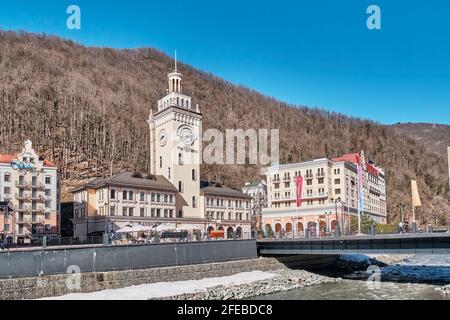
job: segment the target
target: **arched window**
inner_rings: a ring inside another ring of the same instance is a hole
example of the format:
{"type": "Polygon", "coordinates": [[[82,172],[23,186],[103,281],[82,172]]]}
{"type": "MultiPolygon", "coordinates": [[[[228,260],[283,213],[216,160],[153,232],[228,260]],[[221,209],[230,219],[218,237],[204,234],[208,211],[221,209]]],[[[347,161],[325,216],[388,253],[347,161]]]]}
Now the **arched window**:
{"type": "Polygon", "coordinates": [[[194,195],[192,198],[192,207],[195,208],[196,208],[196,198],[194,195]]]}
{"type": "Polygon", "coordinates": [[[182,97],[181,102],[181,106],[184,107],[184,100],[182,97]]]}
{"type": "Polygon", "coordinates": [[[178,165],[183,165],[183,160],[182,153],[179,153],[178,156],[178,165]]]}

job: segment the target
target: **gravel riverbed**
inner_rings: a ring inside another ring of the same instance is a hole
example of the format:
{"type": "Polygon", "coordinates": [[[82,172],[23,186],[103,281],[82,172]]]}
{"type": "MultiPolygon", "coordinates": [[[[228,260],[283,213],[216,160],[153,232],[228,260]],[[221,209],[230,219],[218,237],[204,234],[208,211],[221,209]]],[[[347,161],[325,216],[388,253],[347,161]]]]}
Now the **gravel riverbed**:
{"type": "Polygon", "coordinates": [[[316,274],[302,270],[281,269],[281,270],[271,271],[277,275],[270,279],[255,282],[241,285],[216,286],[203,291],[178,295],[164,298],[170,300],[236,300],[249,298],[268,294],[295,289],[318,284],[336,282],[342,280],[316,274]]]}
{"type": "MultiPolygon", "coordinates": [[[[231,284],[226,286],[222,285],[216,286],[200,291],[161,298],[167,300],[238,300],[251,298],[311,286],[320,284],[333,283],[344,281],[339,277],[330,277],[303,270],[282,269],[270,272],[276,274],[273,278],[257,281],[250,283],[237,285],[231,284]]],[[[415,255],[391,255],[361,256],[349,256],[340,258],[336,266],[339,268],[344,268],[350,270],[361,270],[366,268],[371,265],[385,266],[412,258],[415,255]]]]}

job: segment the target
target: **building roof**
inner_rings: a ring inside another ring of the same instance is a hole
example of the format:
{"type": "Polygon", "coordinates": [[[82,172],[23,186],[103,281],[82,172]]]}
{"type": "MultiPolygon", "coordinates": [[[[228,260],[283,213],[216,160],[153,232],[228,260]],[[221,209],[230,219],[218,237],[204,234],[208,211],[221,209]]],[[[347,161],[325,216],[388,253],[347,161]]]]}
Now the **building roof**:
{"type": "Polygon", "coordinates": [[[106,178],[97,178],[81,186],[76,188],[71,191],[72,193],[78,191],[85,189],[97,189],[104,186],[120,186],[133,188],[154,189],[158,189],[176,192],[177,190],[173,184],[168,181],[165,177],[158,175],[142,175],[142,174],[130,171],[124,171],[113,176],[106,178]]]}
{"type": "MultiPolygon", "coordinates": [[[[18,157],[14,155],[4,155],[0,154],[0,163],[9,164],[14,160],[18,160],[18,157]]],[[[46,167],[56,167],[57,166],[50,161],[46,159],[42,159],[40,156],[39,161],[43,161],[43,165],[46,167]]]]}
{"type": "Polygon", "coordinates": [[[202,195],[228,196],[231,197],[246,199],[250,199],[253,198],[249,196],[238,190],[228,187],[216,182],[205,181],[201,181],[200,186],[200,191],[202,195]]]}
{"type": "MultiPolygon", "coordinates": [[[[335,162],[348,162],[356,164],[360,164],[361,159],[360,154],[356,153],[351,153],[353,154],[347,154],[340,157],[333,158],[332,161],[335,162]]],[[[367,162],[366,163],[366,167],[368,172],[376,176],[378,176],[380,173],[371,163],[367,162]]]]}

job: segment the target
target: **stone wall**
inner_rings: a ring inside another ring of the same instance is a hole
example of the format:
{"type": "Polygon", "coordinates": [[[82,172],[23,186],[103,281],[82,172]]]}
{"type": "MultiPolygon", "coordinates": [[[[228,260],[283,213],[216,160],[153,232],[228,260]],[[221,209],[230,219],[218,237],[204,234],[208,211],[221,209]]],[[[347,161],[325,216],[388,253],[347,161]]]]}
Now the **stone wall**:
{"type": "Polygon", "coordinates": [[[136,270],[101,272],[95,272],[76,274],[47,275],[38,277],[7,279],[0,280],[0,299],[32,299],[62,295],[77,292],[91,292],[109,289],[123,288],[128,286],[160,282],[193,280],[205,278],[227,276],[243,272],[248,272],[257,270],[266,271],[284,269],[285,266],[273,258],[259,258],[255,259],[225,262],[202,264],[181,266],[136,270]]]}

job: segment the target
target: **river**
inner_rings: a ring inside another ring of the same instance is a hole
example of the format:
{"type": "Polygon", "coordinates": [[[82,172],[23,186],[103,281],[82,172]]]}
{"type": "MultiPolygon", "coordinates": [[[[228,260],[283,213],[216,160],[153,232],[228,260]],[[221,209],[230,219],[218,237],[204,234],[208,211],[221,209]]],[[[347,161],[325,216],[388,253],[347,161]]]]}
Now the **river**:
{"type": "MultiPolygon", "coordinates": [[[[378,299],[389,300],[396,299],[405,300],[409,299],[434,300],[450,300],[450,294],[445,295],[443,292],[435,289],[450,284],[450,257],[443,255],[418,255],[414,257],[396,264],[381,268],[380,279],[381,281],[377,284],[373,283],[368,284],[367,279],[369,275],[367,272],[355,272],[340,276],[343,280],[335,283],[327,284],[321,284],[289,291],[272,294],[255,298],[259,300],[270,299],[293,300],[309,300],[313,299],[324,300],[345,299],[345,300],[368,299],[378,299]]],[[[335,270],[321,270],[322,274],[335,276],[335,270]]]]}

